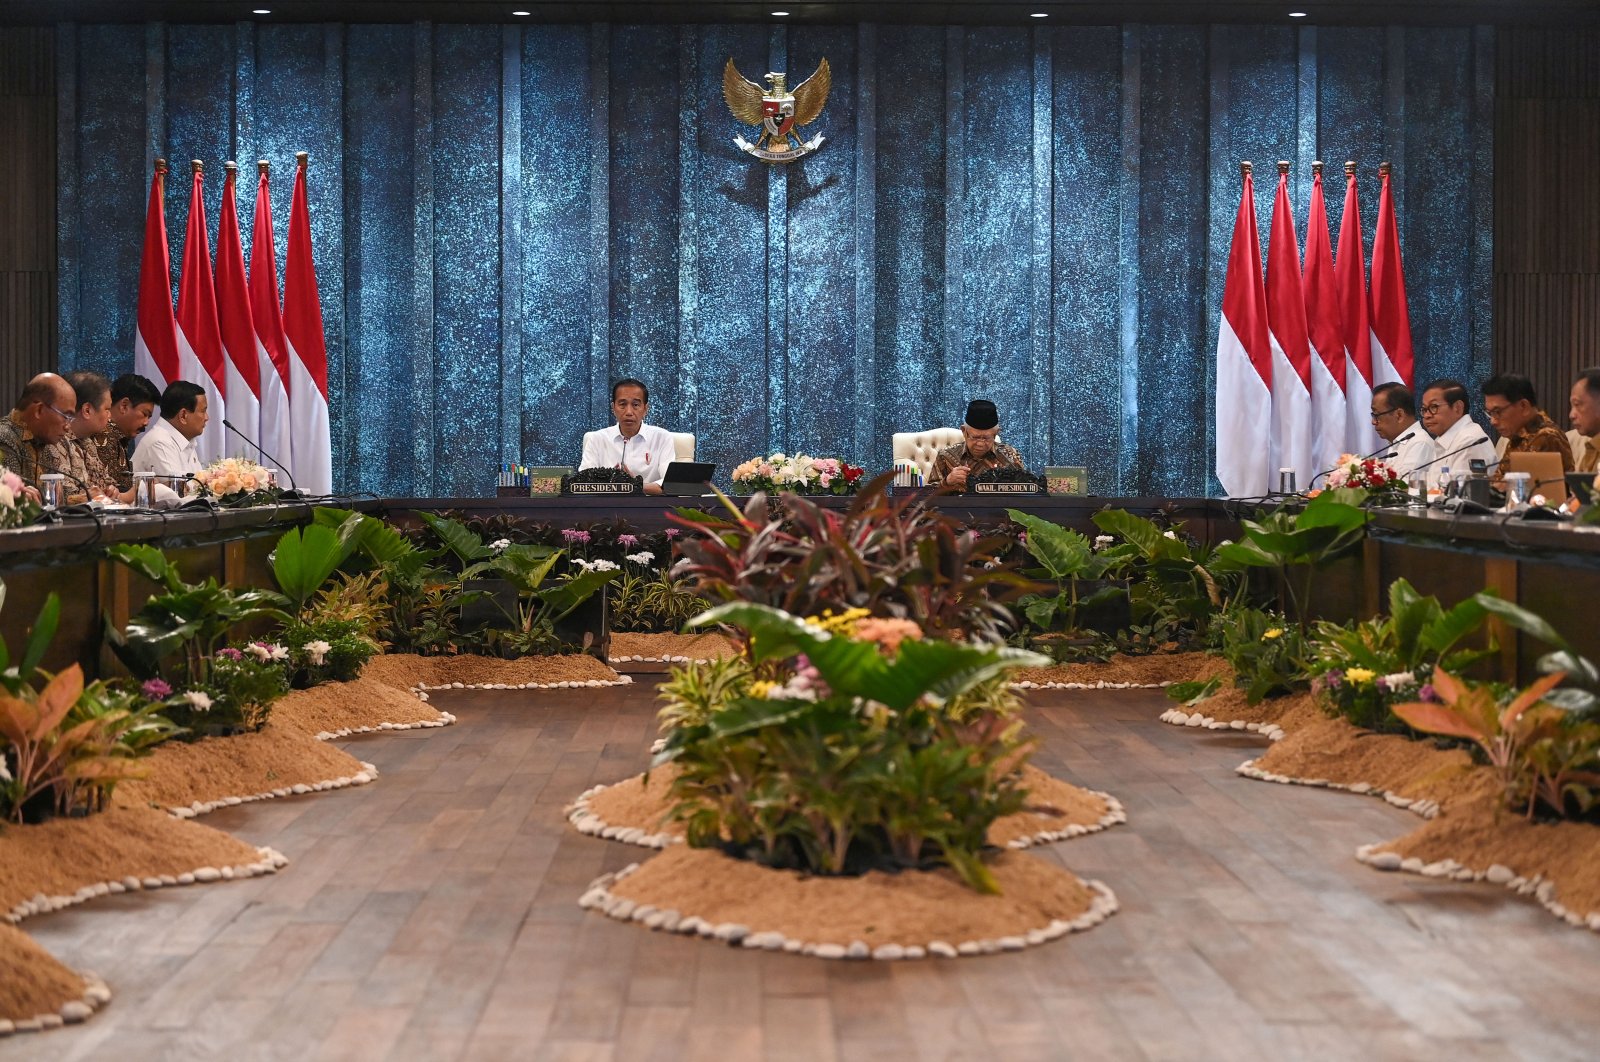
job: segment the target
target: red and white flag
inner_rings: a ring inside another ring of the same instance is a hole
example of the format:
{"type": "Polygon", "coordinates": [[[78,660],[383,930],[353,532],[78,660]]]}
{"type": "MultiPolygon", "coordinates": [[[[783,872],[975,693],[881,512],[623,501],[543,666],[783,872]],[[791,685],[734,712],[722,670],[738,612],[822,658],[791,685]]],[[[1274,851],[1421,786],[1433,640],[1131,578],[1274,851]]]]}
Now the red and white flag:
{"type": "Polygon", "coordinates": [[[175,321],[172,306],[170,261],[163,205],[164,179],[167,169],[166,160],[157,160],[149,197],[140,277],[134,350],[134,371],[150,380],[160,389],[180,377],[175,321]]]}
{"type": "Polygon", "coordinates": [[[1314,417],[1313,463],[1317,472],[1334,467],[1346,444],[1346,356],[1324,194],[1322,165],[1316,164],[1308,214],[1303,281],[1303,295],[1311,352],[1311,389],[1314,417]]]}
{"type": "Polygon", "coordinates": [[[306,187],[307,153],[298,152],[284,275],[283,325],[289,353],[294,475],[299,488],[315,496],[332,493],[332,482],[326,346],[313,257],[306,187]]]}
{"type": "Polygon", "coordinates": [[[1364,247],[1354,162],[1346,162],[1346,192],[1335,272],[1347,358],[1346,385],[1346,412],[1347,440],[1352,452],[1362,454],[1373,452],[1385,445],[1371,425],[1370,414],[1374,380],[1369,309],[1366,281],[1364,247]]]}
{"type": "Polygon", "coordinates": [[[177,311],[179,364],[182,378],[203,387],[207,393],[209,420],[201,436],[195,440],[202,464],[218,460],[224,455],[223,420],[226,415],[226,375],[222,341],[219,326],[203,198],[203,165],[197,160],[192,163],[192,189],[184,252],[182,257],[177,311]]]}
{"type": "Polygon", "coordinates": [[[1266,297],[1273,356],[1272,393],[1272,460],[1275,468],[1296,470],[1298,487],[1305,489],[1319,469],[1313,467],[1312,440],[1311,357],[1300,267],[1300,255],[1288,192],[1288,163],[1279,163],[1279,177],[1271,227],[1266,277],[1266,297]]]}
{"type": "Polygon", "coordinates": [[[1370,291],[1375,383],[1398,381],[1410,388],[1414,387],[1414,357],[1410,332],[1401,254],[1392,188],[1390,164],[1383,162],[1380,166],[1381,185],[1378,221],[1374,239],[1370,291]]]}
{"type": "Polygon", "coordinates": [[[230,162],[227,166],[220,212],[215,273],[215,284],[220,333],[226,357],[227,416],[238,432],[227,432],[224,439],[226,452],[265,462],[254,445],[258,435],[260,385],[258,344],[253,323],[236,206],[236,166],[230,162]]]}
{"type": "Polygon", "coordinates": [[[258,342],[260,392],[259,443],[264,450],[263,463],[282,462],[286,467],[281,470],[293,480],[292,433],[289,391],[290,368],[279,302],[273,224],[269,192],[268,163],[260,160],[249,278],[249,291],[253,323],[258,342]]]}
{"type": "Polygon", "coordinates": [[[1241,200],[1232,239],[1227,268],[1217,348],[1216,441],[1216,475],[1226,494],[1233,497],[1259,497],[1267,494],[1272,485],[1270,455],[1272,392],[1272,358],[1250,163],[1243,163],[1241,200]]]}

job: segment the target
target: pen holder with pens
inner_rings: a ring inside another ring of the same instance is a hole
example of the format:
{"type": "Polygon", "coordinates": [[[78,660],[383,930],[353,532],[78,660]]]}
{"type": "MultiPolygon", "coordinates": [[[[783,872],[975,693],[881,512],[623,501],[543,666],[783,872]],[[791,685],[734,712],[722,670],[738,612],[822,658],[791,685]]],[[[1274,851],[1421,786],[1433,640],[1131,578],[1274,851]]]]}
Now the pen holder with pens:
{"type": "Polygon", "coordinates": [[[907,459],[897,459],[894,464],[894,474],[893,485],[897,488],[918,488],[926,485],[924,476],[920,467],[915,461],[907,459]]]}

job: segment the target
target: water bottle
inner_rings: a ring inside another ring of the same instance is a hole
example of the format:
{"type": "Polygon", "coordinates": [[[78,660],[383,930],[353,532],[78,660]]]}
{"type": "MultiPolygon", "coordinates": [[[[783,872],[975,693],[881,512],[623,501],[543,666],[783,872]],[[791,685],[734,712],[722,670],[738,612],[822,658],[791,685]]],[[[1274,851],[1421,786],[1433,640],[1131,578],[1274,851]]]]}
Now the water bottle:
{"type": "Polygon", "coordinates": [[[1439,499],[1441,503],[1452,495],[1452,489],[1454,485],[1454,480],[1449,465],[1443,465],[1440,470],[1437,482],[1439,493],[1439,499]]]}
{"type": "Polygon", "coordinates": [[[150,508],[152,500],[152,485],[154,478],[154,472],[141,472],[134,475],[134,506],[140,508],[150,508]]]}

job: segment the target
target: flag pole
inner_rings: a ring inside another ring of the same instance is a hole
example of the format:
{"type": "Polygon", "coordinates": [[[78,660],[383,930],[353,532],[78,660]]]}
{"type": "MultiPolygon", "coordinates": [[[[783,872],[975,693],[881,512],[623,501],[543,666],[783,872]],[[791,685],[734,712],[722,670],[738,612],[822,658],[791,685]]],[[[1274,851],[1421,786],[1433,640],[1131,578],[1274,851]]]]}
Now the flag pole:
{"type": "Polygon", "coordinates": [[[1324,168],[1324,163],[1320,160],[1313,160],[1312,167],[1314,177],[1319,177],[1322,175],[1324,168]]]}
{"type": "Polygon", "coordinates": [[[261,174],[266,175],[270,173],[270,161],[263,159],[257,161],[258,173],[261,174]]]}
{"type": "Polygon", "coordinates": [[[300,151],[295,153],[297,164],[297,168],[304,169],[308,169],[308,163],[309,153],[305,151],[300,151]]]}
{"type": "Polygon", "coordinates": [[[203,174],[203,161],[197,159],[191,161],[192,172],[203,174]]]}
{"type": "Polygon", "coordinates": [[[1281,160],[1277,162],[1277,168],[1280,175],[1285,175],[1289,172],[1290,166],[1290,161],[1281,160]]]}
{"type": "Polygon", "coordinates": [[[1392,176],[1392,163],[1389,161],[1381,161],[1379,164],[1379,170],[1380,176],[1392,176]]]}

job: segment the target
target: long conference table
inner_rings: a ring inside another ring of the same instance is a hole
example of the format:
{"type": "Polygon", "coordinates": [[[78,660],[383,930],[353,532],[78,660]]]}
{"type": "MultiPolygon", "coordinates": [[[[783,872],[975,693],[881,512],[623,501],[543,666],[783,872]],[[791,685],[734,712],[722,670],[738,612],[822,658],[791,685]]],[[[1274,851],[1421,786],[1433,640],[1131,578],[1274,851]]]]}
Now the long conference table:
{"type": "MultiPolygon", "coordinates": [[[[0,630],[16,657],[45,595],[54,590],[62,601],[60,629],[43,666],[54,669],[79,661],[91,675],[119,672],[103,643],[103,623],[123,624],[157,587],[105,556],[103,546],[121,542],[148,542],[172,556],[189,582],[212,576],[231,586],[272,586],[268,554],[285,529],[310,521],[315,506],[297,502],[255,508],[102,519],[71,518],[61,523],[0,532],[0,577],[7,585],[0,630]]],[[[1433,510],[1377,509],[1362,548],[1318,576],[1315,613],[1334,621],[1369,617],[1383,610],[1388,585],[1399,576],[1449,605],[1486,586],[1548,618],[1590,659],[1600,660],[1600,624],[1594,621],[1600,594],[1600,528],[1484,516],[1454,516],[1433,510]]],[[[668,513],[680,507],[716,510],[718,500],[648,497],[539,497],[351,499],[331,502],[411,526],[424,511],[470,518],[500,518],[578,528],[624,521],[640,532],[668,527],[668,513]]],[[[1228,500],[1202,498],[936,495],[929,502],[963,522],[979,525],[1001,521],[1011,507],[1094,536],[1093,514],[1110,507],[1184,524],[1186,532],[1207,543],[1239,537],[1241,521],[1257,509],[1228,500]]],[[[1541,646],[1514,631],[1501,637],[1501,664],[1505,674],[1529,677],[1541,646]]],[[[846,508],[853,498],[814,498],[828,508],[846,508]]]]}

